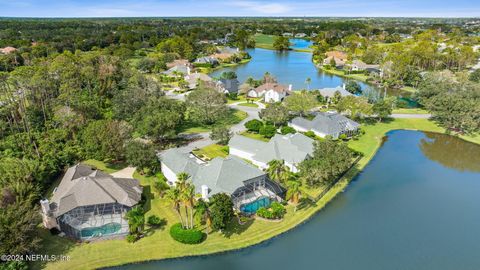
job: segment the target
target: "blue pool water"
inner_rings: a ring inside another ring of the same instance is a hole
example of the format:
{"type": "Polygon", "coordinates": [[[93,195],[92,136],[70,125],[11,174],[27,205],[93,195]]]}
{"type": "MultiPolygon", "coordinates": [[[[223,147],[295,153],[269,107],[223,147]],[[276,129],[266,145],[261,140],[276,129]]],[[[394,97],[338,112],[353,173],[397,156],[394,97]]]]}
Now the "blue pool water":
{"type": "Polygon", "coordinates": [[[243,212],[248,214],[252,214],[256,212],[259,208],[263,207],[267,207],[270,206],[271,201],[270,198],[266,197],[263,197],[255,201],[241,206],[240,209],[243,212]]]}
{"type": "Polygon", "coordinates": [[[117,223],[109,223],[102,226],[96,227],[86,228],[81,231],[81,236],[82,238],[86,238],[94,236],[107,235],[113,234],[117,232],[121,229],[121,224],[117,223]]]}

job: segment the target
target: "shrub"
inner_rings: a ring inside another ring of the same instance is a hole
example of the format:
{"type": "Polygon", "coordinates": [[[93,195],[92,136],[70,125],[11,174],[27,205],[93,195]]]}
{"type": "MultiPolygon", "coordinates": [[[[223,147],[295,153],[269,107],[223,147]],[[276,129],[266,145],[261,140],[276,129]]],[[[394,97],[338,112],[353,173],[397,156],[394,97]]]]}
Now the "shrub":
{"type": "Polygon", "coordinates": [[[197,244],[202,242],[204,238],[204,233],[198,230],[194,229],[184,229],[180,223],[177,223],[170,228],[170,234],[173,239],[179,242],[186,244],[197,244]]]}
{"type": "Polygon", "coordinates": [[[348,140],[348,138],[346,134],[341,134],[338,138],[342,140],[348,140]]]}
{"type": "Polygon", "coordinates": [[[162,221],[158,216],[154,215],[148,217],[147,222],[150,226],[157,226],[161,224],[162,222],[162,221]]]}
{"type": "Polygon", "coordinates": [[[289,126],[283,126],[281,129],[281,133],[285,135],[291,133],[295,133],[296,131],[295,129],[289,126]]]}
{"type": "Polygon", "coordinates": [[[264,137],[269,138],[273,137],[276,133],[276,128],[272,125],[265,125],[264,127],[260,128],[259,133],[264,136],[264,137]]]}
{"type": "Polygon", "coordinates": [[[132,243],[136,241],[137,241],[138,238],[137,235],[132,234],[128,234],[126,237],[127,242],[132,243]]]}
{"type": "Polygon", "coordinates": [[[245,127],[246,127],[248,131],[259,132],[262,127],[263,127],[263,123],[260,120],[254,119],[245,123],[245,127]]]}
{"type": "Polygon", "coordinates": [[[314,132],[312,131],[308,131],[303,134],[306,135],[308,137],[312,138],[316,138],[316,136],[314,132]]]}
{"type": "Polygon", "coordinates": [[[277,202],[273,202],[270,206],[269,210],[264,207],[259,208],[256,212],[257,216],[268,219],[279,219],[283,218],[286,213],[286,209],[285,208],[281,203],[277,202]]]}

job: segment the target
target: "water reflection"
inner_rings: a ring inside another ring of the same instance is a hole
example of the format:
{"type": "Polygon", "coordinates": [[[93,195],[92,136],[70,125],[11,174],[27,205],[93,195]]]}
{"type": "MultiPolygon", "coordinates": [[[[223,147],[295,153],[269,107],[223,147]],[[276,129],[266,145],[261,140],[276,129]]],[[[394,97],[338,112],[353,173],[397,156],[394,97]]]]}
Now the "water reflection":
{"type": "Polygon", "coordinates": [[[420,141],[420,149],[429,159],[437,162],[446,167],[462,171],[480,172],[480,146],[475,144],[466,142],[459,138],[443,134],[425,132],[426,137],[420,141]]]}

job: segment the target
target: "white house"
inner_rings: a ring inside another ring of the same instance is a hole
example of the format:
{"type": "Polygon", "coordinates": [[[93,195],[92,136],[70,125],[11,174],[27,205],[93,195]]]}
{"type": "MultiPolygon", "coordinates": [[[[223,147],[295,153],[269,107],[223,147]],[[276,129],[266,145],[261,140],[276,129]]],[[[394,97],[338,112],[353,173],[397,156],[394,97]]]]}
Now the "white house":
{"type": "Polygon", "coordinates": [[[247,96],[250,97],[264,97],[264,101],[270,103],[278,102],[282,101],[285,97],[291,94],[292,89],[292,85],[288,86],[276,83],[266,83],[254,89],[252,89],[247,92],[247,96]]]}
{"type": "Polygon", "coordinates": [[[297,117],[291,120],[288,124],[291,127],[300,132],[304,132],[311,131],[316,135],[323,138],[327,136],[331,136],[332,138],[337,139],[340,135],[344,134],[348,136],[352,136],[359,130],[360,124],[342,115],[335,112],[319,112],[312,121],[302,117],[297,117]]]}
{"type": "Polygon", "coordinates": [[[293,172],[298,172],[297,165],[304,160],[312,156],[314,147],[313,146],[314,140],[300,133],[283,135],[277,134],[268,142],[264,142],[239,135],[235,135],[229,142],[229,147],[230,155],[236,156],[248,160],[261,169],[268,169],[268,163],[273,160],[283,160],[288,168],[293,172]]]}

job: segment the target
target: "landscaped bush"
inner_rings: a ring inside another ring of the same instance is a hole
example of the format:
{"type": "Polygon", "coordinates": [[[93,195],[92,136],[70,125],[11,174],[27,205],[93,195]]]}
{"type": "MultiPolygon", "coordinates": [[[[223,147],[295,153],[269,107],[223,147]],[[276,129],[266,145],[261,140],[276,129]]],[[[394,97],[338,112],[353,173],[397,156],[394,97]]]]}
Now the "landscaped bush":
{"type": "Polygon", "coordinates": [[[137,235],[132,234],[128,234],[126,237],[127,242],[132,243],[136,241],[137,241],[138,238],[137,235]]]}
{"type": "Polygon", "coordinates": [[[297,131],[293,128],[289,126],[283,126],[281,129],[281,133],[285,135],[291,133],[292,133],[292,134],[296,132],[297,131]]]}
{"type": "Polygon", "coordinates": [[[202,242],[204,238],[204,233],[198,230],[194,229],[184,229],[180,223],[177,223],[170,228],[170,234],[173,239],[179,242],[186,244],[197,244],[202,242]]]}
{"type": "Polygon", "coordinates": [[[264,137],[269,138],[273,137],[276,133],[276,128],[272,125],[266,125],[261,128],[260,127],[259,133],[264,136],[264,137]]]}
{"type": "Polygon", "coordinates": [[[248,131],[259,132],[260,130],[263,126],[263,122],[259,121],[261,120],[254,119],[245,123],[244,125],[247,129],[248,131]]]}
{"type": "Polygon", "coordinates": [[[307,137],[314,138],[315,140],[316,136],[315,133],[312,131],[308,131],[303,134],[307,136],[307,137]]]}
{"type": "Polygon", "coordinates": [[[150,226],[157,226],[161,224],[162,222],[162,221],[158,216],[154,215],[148,217],[147,222],[150,226]]]}
{"type": "Polygon", "coordinates": [[[286,214],[286,210],[284,206],[280,203],[277,202],[273,202],[270,206],[269,210],[264,207],[259,208],[256,213],[257,216],[268,219],[281,219],[286,214]]]}

